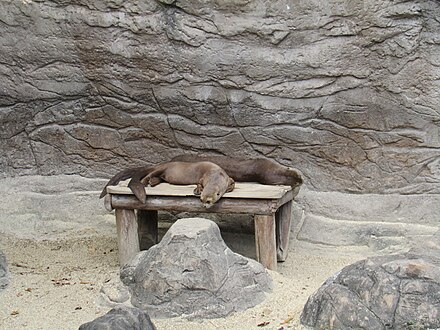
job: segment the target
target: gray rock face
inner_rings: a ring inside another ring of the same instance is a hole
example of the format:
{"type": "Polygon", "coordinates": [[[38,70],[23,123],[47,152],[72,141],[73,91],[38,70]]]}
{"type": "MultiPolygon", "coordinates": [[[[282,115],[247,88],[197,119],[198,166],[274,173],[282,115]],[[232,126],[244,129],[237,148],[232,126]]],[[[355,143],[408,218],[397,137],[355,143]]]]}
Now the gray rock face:
{"type": "Polygon", "coordinates": [[[180,219],[171,227],[159,244],[146,251],[140,253],[127,265],[121,270],[121,281],[128,286],[132,296],[132,305],[147,311],[153,317],[164,317],[185,316],[191,318],[212,318],[225,316],[235,311],[241,311],[256,305],[264,300],[267,292],[272,290],[272,281],[264,267],[256,261],[246,258],[231,251],[222,240],[218,226],[212,221],[199,218],[180,219]]]}
{"type": "Polygon", "coordinates": [[[0,201],[0,233],[27,238],[46,238],[62,237],[69,233],[80,235],[100,234],[107,235],[114,235],[114,215],[109,214],[103,207],[102,201],[97,198],[99,191],[106,184],[104,180],[91,179],[73,175],[59,175],[55,176],[28,176],[0,179],[0,193],[3,197],[0,201]]]}
{"type": "Polygon", "coordinates": [[[343,247],[347,252],[354,251],[366,256],[406,252],[412,247],[414,241],[427,240],[437,231],[440,217],[440,195],[436,194],[405,195],[393,194],[351,194],[335,192],[317,192],[306,188],[301,190],[296,199],[295,211],[293,219],[299,220],[293,222],[295,232],[292,236],[297,238],[299,244],[305,248],[321,246],[325,252],[330,247],[343,247]]]}
{"type": "MultiPolygon", "coordinates": [[[[96,1],[85,6],[82,1],[41,0],[37,1],[0,1],[0,151],[0,176],[75,174],[88,177],[108,178],[122,168],[162,162],[184,152],[221,154],[233,156],[265,156],[302,170],[306,187],[320,195],[301,200],[305,223],[298,239],[317,245],[360,245],[375,251],[392,246],[394,251],[407,246],[408,224],[420,235],[429,236],[438,218],[440,193],[440,103],[440,24],[440,2],[436,0],[369,0],[287,1],[283,0],[225,1],[152,0],[96,1]],[[317,228],[323,227],[338,233],[345,229],[344,235],[321,236],[317,228]],[[325,203],[313,203],[316,197],[325,203]],[[373,215],[363,211],[374,209],[373,215]]],[[[0,220],[39,228],[43,222],[38,210],[24,216],[18,213],[0,220]]]]}
{"type": "Polygon", "coordinates": [[[9,283],[9,275],[6,257],[2,251],[0,251],[0,291],[4,289],[9,283]]]}
{"type": "Polygon", "coordinates": [[[372,258],[358,262],[345,268],[339,273],[329,280],[316,292],[309,298],[301,316],[301,322],[305,325],[321,329],[423,329],[440,327],[440,256],[438,248],[436,254],[430,253],[421,255],[412,253],[372,258]]]}
{"type": "Polygon", "coordinates": [[[267,156],[300,169],[307,179],[307,184],[318,190],[412,194],[440,192],[440,134],[438,121],[439,111],[440,27],[436,18],[440,16],[440,2],[434,1],[331,0],[318,4],[312,0],[294,3],[281,0],[271,1],[155,1],[101,1],[85,6],[79,1],[44,0],[40,1],[3,1],[0,5],[1,34],[0,39],[0,107],[0,144],[3,155],[0,159],[0,172],[7,176],[29,174],[76,174],[107,177],[124,167],[167,160],[183,151],[210,152],[236,156],[267,156]]]}
{"type": "Polygon", "coordinates": [[[118,306],[109,311],[108,313],[90,322],[84,324],[79,327],[79,330],[156,330],[156,328],[150,319],[149,315],[144,311],[137,308],[128,307],[124,306],[118,306]]]}

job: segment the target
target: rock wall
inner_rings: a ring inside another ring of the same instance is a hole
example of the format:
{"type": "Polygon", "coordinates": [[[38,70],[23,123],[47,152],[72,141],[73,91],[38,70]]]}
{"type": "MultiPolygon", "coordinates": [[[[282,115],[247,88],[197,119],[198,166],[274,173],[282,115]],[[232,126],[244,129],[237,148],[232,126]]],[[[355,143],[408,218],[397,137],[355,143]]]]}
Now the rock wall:
{"type": "Polygon", "coordinates": [[[102,0],[98,1],[66,0],[7,0],[0,2],[0,137],[0,172],[3,177],[34,175],[76,174],[81,176],[107,178],[122,168],[163,161],[183,152],[205,152],[235,156],[266,156],[302,170],[307,188],[330,208],[323,215],[314,197],[299,197],[305,236],[315,223],[329,221],[329,227],[345,227],[347,223],[337,221],[382,223],[384,218],[403,223],[418,223],[420,211],[414,219],[404,213],[398,220],[381,196],[389,193],[395,205],[405,205],[408,198],[416,208],[427,198],[436,204],[429,204],[423,221],[429,226],[438,226],[440,179],[440,1],[331,0],[327,1],[255,0],[102,0]],[[386,214],[349,217],[356,211],[349,198],[363,205],[385,205],[386,214]],[[332,193],[343,194],[336,210],[332,193]]]}

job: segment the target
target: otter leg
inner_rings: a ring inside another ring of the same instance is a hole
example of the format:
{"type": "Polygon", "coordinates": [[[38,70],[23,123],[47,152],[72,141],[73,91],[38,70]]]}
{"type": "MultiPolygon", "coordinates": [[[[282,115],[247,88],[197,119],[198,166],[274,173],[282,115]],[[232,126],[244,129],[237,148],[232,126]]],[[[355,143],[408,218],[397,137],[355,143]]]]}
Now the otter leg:
{"type": "Polygon", "coordinates": [[[278,261],[283,262],[287,259],[288,254],[289,242],[289,238],[291,223],[292,201],[289,201],[280,207],[276,213],[276,236],[277,258],[278,261]]]}
{"type": "Polygon", "coordinates": [[[149,178],[149,183],[151,187],[153,187],[161,183],[162,181],[160,177],[156,176],[152,177],[149,178]]]}
{"type": "Polygon", "coordinates": [[[152,172],[143,179],[152,187],[156,186],[157,185],[162,182],[161,176],[162,176],[164,171],[161,169],[159,169],[152,172]]]}
{"type": "Polygon", "coordinates": [[[193,192],[195,196],[200,196],[203,190],[203,187],[202,180],[200,180],[193,192]]]}

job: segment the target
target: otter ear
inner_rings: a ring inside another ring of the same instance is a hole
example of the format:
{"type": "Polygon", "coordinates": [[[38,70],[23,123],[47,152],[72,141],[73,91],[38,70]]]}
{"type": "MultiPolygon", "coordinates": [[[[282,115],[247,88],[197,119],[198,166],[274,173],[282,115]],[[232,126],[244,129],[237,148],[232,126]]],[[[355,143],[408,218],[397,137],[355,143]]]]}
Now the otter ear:
{"type": "Polygon", "coordinates": [[[230,192],[233,191],[234,187],[235,189],[235,181],[231,178],[230,177],[228,183],[228,187],[226,191],[226,192],[230,192]]]}
{"type": "Polygon", "coordinates": [[[200,180],[193,192],[195,194],[193,195],[200,196],[203,190],[202,180],[200,180]]]}

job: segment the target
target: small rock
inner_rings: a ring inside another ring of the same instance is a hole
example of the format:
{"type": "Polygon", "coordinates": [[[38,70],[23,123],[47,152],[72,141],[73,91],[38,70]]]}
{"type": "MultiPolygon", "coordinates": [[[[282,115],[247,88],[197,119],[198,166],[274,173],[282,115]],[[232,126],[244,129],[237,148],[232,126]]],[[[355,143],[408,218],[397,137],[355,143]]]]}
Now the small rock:
{"type": "Polygon", "coordinates": [[[109,311],[108,313],[90,322],[84,324],[79,327],[79,330],[141,330],[156,330],[156,328],[152,322],[149,316],[146,312],[136,308],[124,306],[118,306],[109,311]]]}
{"type": "Polygon", "coordinates": [[[131,307],[130,299],[131,295],[127,287],[123,284],[119,278],[117,278],[109,281],[103,285],[100,291],[100,294],[97,300],[97,304],[102,307],[111,307],[109,308],[115,307],[121,304],[127,305],[127,306],[131,307]]]}

